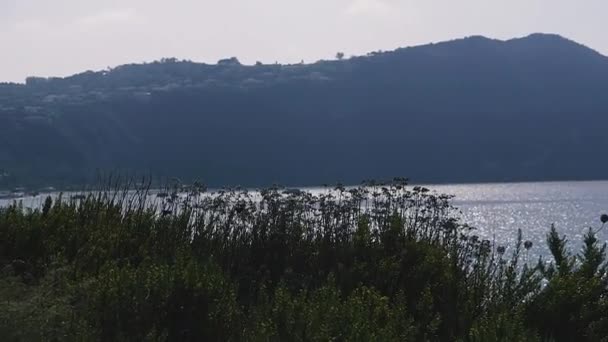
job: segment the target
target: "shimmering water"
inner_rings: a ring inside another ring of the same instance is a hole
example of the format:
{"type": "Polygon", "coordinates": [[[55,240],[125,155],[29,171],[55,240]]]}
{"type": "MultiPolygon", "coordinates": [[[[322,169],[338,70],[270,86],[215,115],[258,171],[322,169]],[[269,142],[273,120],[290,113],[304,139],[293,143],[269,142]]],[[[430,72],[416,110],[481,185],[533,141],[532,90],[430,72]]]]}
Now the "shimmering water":
{"type": "MultiPolygon", "coordinates": [[[[437,192],[456,195],[453,204],[460,209],[463,221],[477,228],[476,234],[485,239],[495,240],[497,244],[509,244],[515,240],[518,229],[522,229],[525,239],[534,242],[534,254],[545,254],[545,236],[551,225],[555,224],[560,232],[567,235],[570,241],[575,243],[572,247],[579,247],[582,236],[589,227],[600,228],[599,216],[608,211],[608,181],[593,181],[591,182],[562,182],[516,183],[467,184],[451,185],[432,185],[428,187],[437,192]]],[[[43,203],[44,196],[22,198],[24,206],[37,207],[43,203]]],[[[600,240],[608,239],[608,228],[599,235],[600,240]]],[[[0,207],[10,204],[13,200],[0,200],[0,207]]],[[[324,190],[316,189],[309,189],[315,192],[324,190]]]]}
{"type": "MultiPolygon", "coordinates": [[[[455,195],[454,205],[461,209],[463,221],[479,229],[477,235],[502,243],[513,242],[516,238],[518,229],[522,229],[524,239],[534,242],[536,253],[544,254],[546,235],[552,224],[573,243],[572,247],[578,248],[583,235],[590,226],[597,230],[601,225],[600,214],[608,212],[608,181],[593,181],[589,182],[560,182],[472,184],[431,186],[435,191],[455,195]]],[[[608,228],[599,234],[600,241],[608,238],[608,228]]]]}

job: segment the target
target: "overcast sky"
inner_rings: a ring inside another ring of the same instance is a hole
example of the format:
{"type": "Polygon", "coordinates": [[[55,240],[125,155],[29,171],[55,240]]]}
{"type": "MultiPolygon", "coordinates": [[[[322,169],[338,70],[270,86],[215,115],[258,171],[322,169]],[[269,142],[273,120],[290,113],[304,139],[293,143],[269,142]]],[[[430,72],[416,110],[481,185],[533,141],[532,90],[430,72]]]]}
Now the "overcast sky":
{"type": "Polygon", "coordinates": [[[472,35],[481,35],[502,39],[524,36],[534,32],[557,33],[586,45],[608,56],[608,0],[304,0],[57,0],[0,0],[0,81],[23,81],[26,76],[63,76],[87,70],[97,70],[126,63],[152,61],[166,56],[212,63],[221,58],[236,56],[244,63],[265,62],[312,62],[333,57],[338,50],[350,55],[446,40],[472,35]]]}

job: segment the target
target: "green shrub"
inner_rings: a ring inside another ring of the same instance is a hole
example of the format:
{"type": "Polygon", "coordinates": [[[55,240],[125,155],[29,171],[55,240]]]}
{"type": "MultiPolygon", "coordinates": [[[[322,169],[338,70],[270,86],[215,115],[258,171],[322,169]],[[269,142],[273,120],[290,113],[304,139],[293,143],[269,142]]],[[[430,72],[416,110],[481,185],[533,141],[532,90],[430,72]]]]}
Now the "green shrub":
{"type": "Polygon", "coordinates": [[[608,335],[608,318],[606,246],[599,244],[592,230],[586,235],[584,249],[576,258],[569,253],[566,241],[553,227],[547,238],[554,262],[531,266],[519,259],[523,248],[530,248],[520,233],[512,255],[506,257],[504,248],[473,236],[469,227],[455,219],[449,196],[437,195],[423,188],[406,189],[404,179],[385,184],[371,184],[353,189],[338,188],[320,195],[271,188],[258,195],[237,189],[202,195],[200,185],[182,191],[186,196],[177,196],[177,189],[172,189],[158,207],[152,205],[150,193],[121,191],[92,194],[81,200],[46,200],[41,210],[27,210],[17,203],[0,211],[0,335],[7,341],[97,340],[214,341],[527,341],[550,339],[558,341],[598,341],[608,335]]]}

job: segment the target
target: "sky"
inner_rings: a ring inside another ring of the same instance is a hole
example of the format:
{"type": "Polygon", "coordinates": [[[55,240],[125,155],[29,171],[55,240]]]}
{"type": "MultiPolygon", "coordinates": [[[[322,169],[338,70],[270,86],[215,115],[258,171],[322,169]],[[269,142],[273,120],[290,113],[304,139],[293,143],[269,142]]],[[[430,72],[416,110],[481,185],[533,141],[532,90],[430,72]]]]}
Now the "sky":
{"type": "Polygon", "coordinates": [[[314,62],[321,59],[331,59],[340,51],[347,56],[478,35],[501,39],[519,37],[538,32],[560,34],[608,55],[608,0],[304,0],[57,0],[0,0],[0,81],[23,82],[26,76],[65,76],[88,70],[100,70],[123,64],[148,62],[168,57],[211,63],[223,58],[236,56],[243,63],[285,63],[314,62]]]}

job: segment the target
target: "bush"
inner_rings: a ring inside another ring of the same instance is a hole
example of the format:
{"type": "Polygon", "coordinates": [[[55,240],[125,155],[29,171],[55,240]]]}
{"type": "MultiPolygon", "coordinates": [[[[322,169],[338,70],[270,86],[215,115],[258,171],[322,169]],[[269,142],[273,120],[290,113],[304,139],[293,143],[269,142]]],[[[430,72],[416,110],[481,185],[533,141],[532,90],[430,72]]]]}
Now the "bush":
{"type": "Polygon", "coordinates": [[[592,230],[586,235],[584,251],[575,259],[567,250],[567,242],[553,227],[547,240],[555,262],[531,266],[520,261],[523,242],[521,231],[512,256],[504,255],[505,249],[472,235],[471,228],[455,219],[449,198],[419,187],[409,190],[402,178],[386,184],[370,184],[350,190],[342,187],[317,195],[274,188],[255,193],[239,190],[226,190],[208,194],[199,185],[188,189],[169,189],[158,204],[148,191],[106,191],[78,199],[47,200],[40,210],[28,210],[17,204],[0,210],[0,260],[4,266],[0,280],[0,334],[8,340],[49,340],[310,341],[390,341],[394,340],[465,341],[600,340],[608,333],[606,289],[606,245],[600,246],[592,230]]]}

